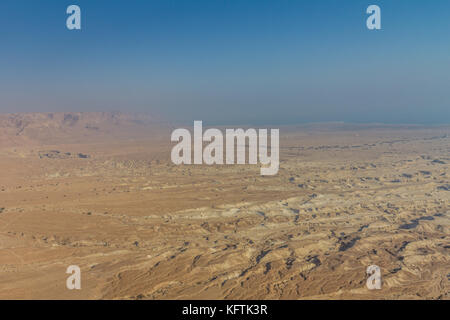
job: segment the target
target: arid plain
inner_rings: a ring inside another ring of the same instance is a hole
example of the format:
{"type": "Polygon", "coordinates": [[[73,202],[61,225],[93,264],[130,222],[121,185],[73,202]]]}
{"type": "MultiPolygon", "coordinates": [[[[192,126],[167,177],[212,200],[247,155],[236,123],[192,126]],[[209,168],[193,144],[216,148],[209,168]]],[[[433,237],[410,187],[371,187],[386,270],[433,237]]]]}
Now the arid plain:
{"type": "Polygon", "coordinates": [[[325,124],[280,127],[280,170],[276,176],[260,176],[259,165],[173,165],[170,160],[170,133],[174,126],[159,123],[143,116],[114,113],[0,114],[0,299],[450,299],[450,127],[325,124]],[[381,290],[367,290],[366,285],[366,267],[375,264],[381,268],[383,285],[381,290]],[[71,264],[81,267],[82,290],[66,289],[66,270],[71,264]]]}

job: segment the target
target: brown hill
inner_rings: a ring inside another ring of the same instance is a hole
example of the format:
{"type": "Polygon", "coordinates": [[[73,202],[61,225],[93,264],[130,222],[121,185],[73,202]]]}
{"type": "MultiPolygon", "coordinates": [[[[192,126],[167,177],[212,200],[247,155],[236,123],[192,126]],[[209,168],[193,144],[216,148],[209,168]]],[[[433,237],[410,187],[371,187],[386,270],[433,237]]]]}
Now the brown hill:
{"type": "Polygon", "coordinates": [[[0,147],[41,144],[70,143],[75,143],[84,142],[88,139],[101,139],[107,136],[112,138],[116,137],[127,138],[141,136],[146,133],[158,122],[150,116],[145,114],[137,114],[113,112],[67,112],[65,113],[32,113],[0,114],[0,147]]]}

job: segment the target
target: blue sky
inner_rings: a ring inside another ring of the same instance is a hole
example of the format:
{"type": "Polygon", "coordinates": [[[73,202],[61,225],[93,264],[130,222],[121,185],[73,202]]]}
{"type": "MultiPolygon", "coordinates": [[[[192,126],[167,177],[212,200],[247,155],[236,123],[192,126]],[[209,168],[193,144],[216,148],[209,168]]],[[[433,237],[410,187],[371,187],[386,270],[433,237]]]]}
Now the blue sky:
{"type": "Polygon", "coordinates": [[[124,111],[146,111],[177,121],[203,120],[208,124],[283,124],[322,121],[405,123],[450,123],[450,2],[446,0],[421,1],[411,0],[379,1],[341,0],[290,1],[282,0],[192,0],[188,1],[152,0],[71,0],[1,0],[0,8],[0,112],[79,111],[119,110],[124,111]],[[80,5],[82,12],[82,31],[69,31],[66,27],[66,7],[71,4],[80,5]],[[370,32],[366,27],[366,9],[371,3],[381,6],[382,30],[370,32]]]}

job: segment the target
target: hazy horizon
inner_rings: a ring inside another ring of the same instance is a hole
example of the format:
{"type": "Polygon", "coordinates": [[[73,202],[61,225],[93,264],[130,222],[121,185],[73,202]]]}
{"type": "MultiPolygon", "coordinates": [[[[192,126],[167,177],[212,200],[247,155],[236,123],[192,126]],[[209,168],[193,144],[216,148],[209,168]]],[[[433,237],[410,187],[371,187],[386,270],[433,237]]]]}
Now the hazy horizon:
{"type": "Polygon", "coordinates": [[[3,46],[0,56],[0,113],[35,112],[76,112],[103,111],[144,112],[176,122],[202,120],[209,125],[232,124],[293,124],[327,122],[405,124],[450,124],[450,42],[449,2],[437,0],[430,3],[419,1],[342,1],[320,0],[313,3],[288,1],[161,1],[112,1],[106,2],[49,0],[42,4],[23,0],[4,0],[0,5],[0,36],[3,46]],[[65,25],[66,9],[71,3],[81,6],[82,31],[68,31],[65,25]],[[366,28],[366,7],[374,3],[381,7],[382,30],[371,31],[366,28]]]}

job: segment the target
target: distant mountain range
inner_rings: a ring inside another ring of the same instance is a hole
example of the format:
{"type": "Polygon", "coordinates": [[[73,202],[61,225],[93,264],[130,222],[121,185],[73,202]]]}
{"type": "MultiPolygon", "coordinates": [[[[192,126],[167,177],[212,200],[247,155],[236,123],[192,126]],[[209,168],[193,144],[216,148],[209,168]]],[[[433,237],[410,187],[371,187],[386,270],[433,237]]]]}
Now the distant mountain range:
{"type": "Polygon", "coordinates": [[[128,137],[141,136],[161,122],[146,114],[110,112],[66,112],[64,113],[32,113],[0,114],[0,146],[9,146],[35,144],[70,143],[85,142],[87,138],[92,139],[101,138],[106,136],[127,138],[128,137]]]}

